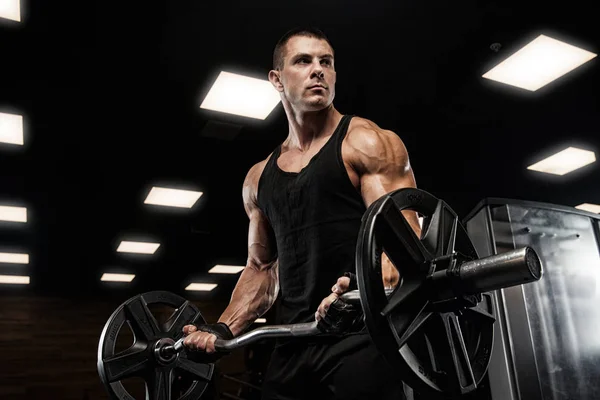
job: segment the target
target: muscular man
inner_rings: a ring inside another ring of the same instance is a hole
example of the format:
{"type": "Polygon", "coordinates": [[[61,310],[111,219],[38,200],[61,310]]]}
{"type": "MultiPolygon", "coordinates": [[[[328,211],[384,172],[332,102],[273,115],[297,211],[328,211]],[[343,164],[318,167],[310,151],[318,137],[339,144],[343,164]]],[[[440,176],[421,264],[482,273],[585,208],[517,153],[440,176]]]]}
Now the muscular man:
{"type": "MultiPolygon", "coordinates": [[[[217,336],[226,338],[239,335],[271,307],[279,294],[280,300],[276,324],[308,322],[323,319],[335,298],[348,289],[351,280],[343,274],[355,271],[354,257],[361,219],[368,206],[383,195],[399,188],[415,187],[415,180],[405,145],[395,133],[381,128],[370,120],[340,113],[334,106],[336,76],[334,51],[327,37],[317,29],[296,29],[283,36],[276,46],[269,80],[279,93],[289,124],[288,137],[268,157],[250,168],[243,186],[244,205],[249,218],[248,259],[227,307],[217,323],[200,327],[186,326],[184,346],[212,353],[217,336]]],[[[400,399],[404,397],[402,386],[373,345],[367,332],[359,329],[345,334],[277,341],[263,384],[263,399],[400,399]]],[[[383,284],[391,288],[398,283],[398,272],[386,257],[382,257],[383,284]]],[[[416,213],[405,210],[404,215],[417,234],[421,232],[416,213]]]]}

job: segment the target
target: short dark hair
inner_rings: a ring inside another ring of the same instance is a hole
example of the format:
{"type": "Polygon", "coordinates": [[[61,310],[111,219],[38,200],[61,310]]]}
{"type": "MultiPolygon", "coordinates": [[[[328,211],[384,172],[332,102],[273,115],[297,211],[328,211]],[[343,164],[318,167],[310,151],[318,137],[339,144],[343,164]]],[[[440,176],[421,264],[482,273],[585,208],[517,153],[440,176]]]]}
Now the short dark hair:
{"type": "Polygon", "coordinates": [[[279,70],[283,68],[283,61],[285,54],[285,47],[289,40],[294,37],[298,36],[309,37],[324,40],[329,44],[333,52],[333,47],[331,43],[327,37],[320,29],[313,27],[298,27],[288,31],[280,38],[275,47],[273,54],[273,69],[279,70]]]}

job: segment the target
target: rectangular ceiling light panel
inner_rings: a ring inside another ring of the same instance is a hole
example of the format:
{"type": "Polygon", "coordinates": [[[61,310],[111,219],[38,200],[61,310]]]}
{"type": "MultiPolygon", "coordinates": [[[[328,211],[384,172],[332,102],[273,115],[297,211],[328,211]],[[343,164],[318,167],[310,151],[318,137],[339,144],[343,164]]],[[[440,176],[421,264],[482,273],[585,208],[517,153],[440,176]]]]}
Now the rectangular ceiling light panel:
{"type": "Polygon", "coordinates": [[[217,288],[217,284],[203,283],[192,283],[186,287],[185,290],[192,291],[212,291],[216,286],[217,288]]]}
{"type": "Polygon", "coordinates": [[[174,189],[157,187],[153,187],[151,190],[144,203],[147,204],[176,207],[185,208],[191,208],[202,195],[202,192],[185,190],[174,189]]]}
{"type": "Polygon", "coordinates": [[[27,254],[13,253],[0,253],[0,263],[24,264],[29,264],[29,255],[27,254]]]}
{"type": "Polygon", "coordinates": [[[222,71],[214,83],[200,107],[205,109],[227,113],[252,118],[264,120],[277,105],[280,101],[280,95],[268,80],[263,80],[222,71]]]}
{"type": "Polygon", "coordinates": [[[576,206],[575,208],[587,211],[594,213],[600,213],[600,205],[587,203],[583,203],[583,204],[576,206]]]}
{"type": "Polygon", "coordinates": [[[596,161],[595,152],[580,149],[572,147],[566,149],[553,155],[530,166],[527,169],[561,176],[590,164],[596,161]]]}
{"type": "Polygon", "coordinates": [[[573,70],[597,56],[598,55],[544,35],[541,35],[483,75],[484,78],[496,81],[531,91],[535,91],[573,70]]]}
{"type": "Polygon", "coordinates": [[[8,19],[19,22],[21,21],[20,0],[0,0],[0,18],[8,19]]]}
{"type": "Polygon", "coordinates": [[[23,117],[20,115],[9,114],[0,112],[0,142],[5,143],[19,145],[24,145],[23,132],[23,117]]]}
{"type": "Polygon", "coordinates": [[[0,275],[0,284],[29,284],[30,282],[30,277],[28,276],[5,275],[4,275],[0,275]]]}
{"type": "Polygon", "coordinates": [[[161,244],[157,243],[136,242],[128,241],[122,241],[117,250],[117,252],[122,252],[142,254],[154,254],[161,244]]]}
{"type": "Polygon", "coordinates": [[[101,278],[101,281],[114,282],[130,282],[134,279],[135,275],[133,274],[128,274],[108,273],[104,273],[101,278]]]}
{"type": "Polygon", "coordinates": [[[27,209],[24,207],[0,206],[0,221],[19,222],[23,223],[27,222],[27,209]]]}
{"type": "Polygon", "coordinates": [[[245,267],[243,266],[218,265],[217,265],[216,265],[208,271],[209,273],[222,274],[236,274],[242,271],[245,267]]]}

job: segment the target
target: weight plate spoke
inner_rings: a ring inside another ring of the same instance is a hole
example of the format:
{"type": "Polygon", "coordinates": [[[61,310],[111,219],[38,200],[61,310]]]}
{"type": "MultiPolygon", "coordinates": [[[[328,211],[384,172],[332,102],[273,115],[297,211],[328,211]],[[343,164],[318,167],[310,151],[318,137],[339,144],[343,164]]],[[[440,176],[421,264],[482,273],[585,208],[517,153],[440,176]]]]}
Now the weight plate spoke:
{"type": "Polygon", "coordinates": [[[190,306],[190,304],[187,300],[170,318],[165,325],[164,330],[169,333],[169,336],[175,339],[183,336],[182,330],[184,326],[193,323],[198,312],[194,307],[190,306]]]}
{"type": "Polygon", "coordinates": [[[426,354],[429,356],[428,359],[429,362],[432,367],[432,370],[437,371],[438,369],[438,363],[435,356],[431,342],[431,341],[427,335],[423,335],[426,347],[426,354]]]}
{"type": "Polygon", "coordinates": [[[378,243],[384,248],[386,253],[396,268],[405,271],[415,270],[425,262],[431,258],[428,252],[422,244],[411,227],[402,214],[395,206],[394,202],[389,202],[385,206],[377,225],[375,233],[378,243]]]}
{"type": "Polygon", "coordinates": [[[482,305],[485,301],[481,301],[477,306],[469,308],[464,311],[465,315],[474,318],[480,318],[482,321],[482,323],[486,323],[493,324],[496,319],[494,315],[487,309],[482,305]]]}
{"type": "Polygon", "coordinates": [[[132,348],[120,354],[119,354],[104,360],[104,366],[106,373],[106,378],[110,383],[131,377],[142,376],[146,369],[150,368],[150,361],[146,349],[136,349],[132,348]]]}
{"type": "Polygon", "coordinates": [[[212,375],[214,366],[211,364],[207,364],[195,362],[190,360],[186,358],[181,357],[178,362],[177,367],[189,373],[198,379],[205,381],[209,381],[212,375]]]}
{"type": "Polygon", "coordinates": [[[146,379],[147,399],[152,400],[171,400],[171,394],[173,374],[171,369],[167,368],[162,368],[154,370],[146,379]]]}
{"type": "Polygon", "coordinates": [[[436,257],[450,254],[454,251],[456,239],[458,221],[458,217],[448,209],[447,205],[442,200],[438,200],[435,211],[430,218],[426,232],[422,237],[423,245],[430,253],[436,257]]]}
{"type": "Polygon", "coordinates": [[[442,355],[441,360],[446,370],[449,388],[451,392],[458,393],[464,393],[470,391],[476,384],[468,353],[467,352],[464,337],[457,316],[453,313],[444,313],[440,315],[443,329],[446,340],[442,340],[438,342],[438,349],[442,355]]]}
{"type": "Polygon", "coordinates": [[[414,303],[406,302],[407,310],[410,305],[417,307],[404,313],[395,312],[388,316],[389,323],[393,328],[399,348],[403,346],[418,329],[428,320],[432,313],[424,310],[427,303],[420,302],[420,304],[415,301],[414,303]]]}
{"type": "Polygon", "coordinates": [[[452,220],[452,223],[449,237],[447,243],[445,255],[451,254],[454,252],[455,248],[458,223],[458,217],[454,216],[452,220]]]}
{"type": "Polygon", "coordinates": [[[127,317],[137,342],[138,338],[143,338],[145,342],[148,342],[159,337],[161,331],[155,318],[149,309],[142,295],[138,297],[126,304],[125,307],[127,317]]]}
{"type": "MultiPolygon", "coordinates": [[[[401,284],[401,286],[393,292],[393,294],[389,297],[388,302],[382,310],[381,313],[382,316],[386,316],[395,310],[404,302],[410,297],[415,297],[419,295],[418,292],[422,287],[420,282],[416,280],[410,280],[406,277],[401,284]]],[[[423,297],[422,293],[420,297],[423,297]]]]}

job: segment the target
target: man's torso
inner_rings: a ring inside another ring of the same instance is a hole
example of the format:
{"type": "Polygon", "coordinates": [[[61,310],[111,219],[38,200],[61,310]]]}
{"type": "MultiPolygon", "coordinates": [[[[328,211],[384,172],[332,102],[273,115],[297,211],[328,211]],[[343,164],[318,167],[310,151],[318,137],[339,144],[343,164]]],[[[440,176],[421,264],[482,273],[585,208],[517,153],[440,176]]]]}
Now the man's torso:
{"type": "Polygon", "coordinates": [[[280,323],[290,323],[303,322],[313,316],[320,300],[329,294],[331,287],[344,272],[353,271],[356,243],[365,206],[364,200],[361,195],[360,179],[356,161],[358,156],[357,138],[367,121],[356,117],[344,116],[333,131],[319,138],[304,152],[281,145],[262,163],[256,184],[257,204],[266,217],[275,234],[279,271],[281,306],[280,323]]]}

